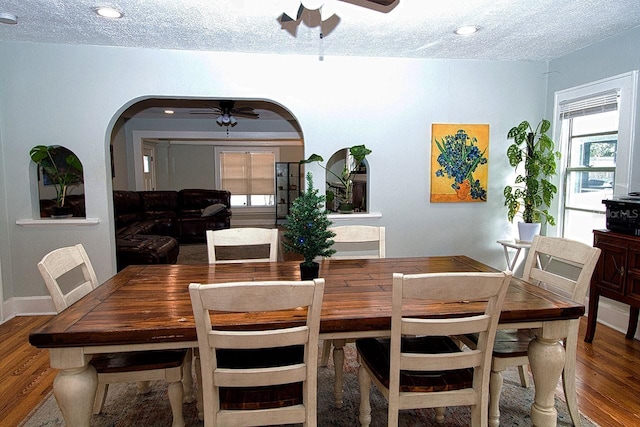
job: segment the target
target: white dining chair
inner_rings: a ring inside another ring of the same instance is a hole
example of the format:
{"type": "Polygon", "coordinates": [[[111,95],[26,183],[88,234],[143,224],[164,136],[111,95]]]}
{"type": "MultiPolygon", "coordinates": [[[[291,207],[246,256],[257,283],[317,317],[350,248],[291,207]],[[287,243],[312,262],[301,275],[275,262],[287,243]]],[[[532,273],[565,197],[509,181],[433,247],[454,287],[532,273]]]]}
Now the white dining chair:
{"type": "Polygon", "coordinates": [[[196,326],[201,364],[203,406],[205,427],[237,425],[260,425],[301,424],[309,427],[317,425],[317,358],[319,329],[324,287],[324,279],[316,279],[312,281],[287,281],[245,282],[210,284],[190,284],[189,289],[196,326]],[[217,329],[211,317],[233,315],[254,317],[259,313],[263,317],[283,310],[295,310],[301,312],[299,325],[281,324],[266,329],[258,324],[251,328],[244,327],[238,330],[217,329]]]}
{"type": "MultiPolygon", "coordinates": [[[[182,408],[184,391],[182,382],[185,359],[192,353],[186,350],[154,350],[152,351],[116,352],[94,355],[89,363],[96,369],[98,376],[98,386],[93,408],[93,414],[100,414],[106,398],[109,384],[127,382],[140,382],[138,389],[140,393],[148,391],[148,381],[161,380],[168,382],[168,394],[173,417],[172,427],[184,427],[184,420],[182,408]]],[[[51,296],[57,312],[61,313],[93,290],[99,285],[96,275],[86,252],[81,243],[73,246],[56,249],[45,255],[37,266],[51,296]]],[[[72,411],[73,407],[60,409],[72,411]]]]}
{"type": "Polygon", "coordinates": [[[217,230],[207,230],[206,235],[209,264],[252,262],[260,262],[267,261],[276,262],[278,259],[278,245],[279,233],[277,228],[268,229],[264,228],[243,227],[217,230]],[[269,256],[260,258],[228,259],[221,259],[217,257],[216,248],[222,246],[229,247],[258,246],[261,245],[269,245],[269,256]]]}
{"type": "MultiPolygon", "coordinates": [[[[580,242],[564,238],[541,236],[537,235],[534,238],[526,260],[522,280],[545,288],[550,291],[582,304],[588,290],[592,275],[597,263],[601,250],[580,242]]],[[[528,330],[500,330],[497,335],[493,351],[491,375],[491,392],[489,414],[489,425],[495,427],[499,426],[499,403],[503,380],[501,372],[510,367],[519,367],[521,376],[529,376],[525,368],[528,364],[528,344],[535,336],[528,330]]],[[[575,381],[576,358],[578,337],[579,319],[570,320],[568,336],[564,342],[565,352],[565,364],[562,375],[564,393],[568,409],[574,425],[579,427],[581,422],[577,400],[575,381]]],[[[523,386],[528,383],[527,379],[522,379],[523,386]]]]}
{"type": "MultiPolygon", "coordinates": [[[[360,365],[358,373],[361,400],[359,417],[361,426],[367,426],[371,423],[370,386],[372,381],[388,402],[388,415],[387,426],[394,427],[398,425],[399,411],[407,409],[428,408],[441,408],[445,406],[471,406],[471,420],[467,425],[475,427],[486,426],[488,416],[489,376],[493,344],[503,301],[512,276],[510,271],[499,273],[478,272],[474,273],[394,274],[393,281],[390,338],[366,338],[356,340],[356,346],[360,365]],[[441,304],[459,303],[462,294],[480,313],[472,315],[462,314],[458,317],[436,318],[432,319],[406,314],[408,306],[414,305],[419,301],[437,302],[441,304]],[[475,349],[458,347],[455,335],[473,333],[478,335],[478,343],[475,349]]],[[[440,422],[443,415],[436,410],[436,422],[440,422]]]]}
{"type": "MultiPolygon", "coordinates": [[[[347,226],[337,226],[327,228],[336,235],[331,239],[335,242],[332,248],[338,250],[337,254],[332,255],[330,259],[373,259],[386,257],[386,249],[385,226],[378,226],[351,225],[347,226]]],[[[342,384],[342,379],[344,360],[344,353],[341,347],[348,342],[352,342],[355,340],[341,340],[340,350],[336,352],[336,340],[324,340],[323,343],[319,366],[323,367],[327,366],[332,347],[334,348],[333,354],[335,375],[337,384],[342,384]]],[[[342,390],[336,390],[336,406],[341,408],[342,402],[342,390]]]]}

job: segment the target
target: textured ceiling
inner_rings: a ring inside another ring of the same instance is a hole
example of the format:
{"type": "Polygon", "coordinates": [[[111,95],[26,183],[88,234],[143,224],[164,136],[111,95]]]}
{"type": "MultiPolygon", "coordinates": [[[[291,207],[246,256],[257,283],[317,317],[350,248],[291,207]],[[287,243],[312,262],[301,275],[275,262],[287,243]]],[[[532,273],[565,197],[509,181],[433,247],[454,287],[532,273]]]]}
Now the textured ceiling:
{"type": "Polygon", "coordinates": [[[18,25],[0,25],[0,40],[195,50],[246,52],[254,53],[392,57],[546,61],[559,57],[636,26],[640,25],[640,0],[398,0],[388,8],[362,0],[326,0],[327,7],[332,6],[339,17],[324,21],[322,40],[319,12],[305,10],[298,21],[283,22],[278,18],[286,11],[295,11],[300,3],[295,0],[65,0],[3,0],[0,4],[0,12],[11,13],[18,16],[18,25]],[[99,5],[114,5],[125,13],[124,19],[108,20],[94,15],[92,8],[99,5]],[[454,29],[462,25],[478,25],[481,29],[476,35],[463,37],[453,34],[454,29]]]}

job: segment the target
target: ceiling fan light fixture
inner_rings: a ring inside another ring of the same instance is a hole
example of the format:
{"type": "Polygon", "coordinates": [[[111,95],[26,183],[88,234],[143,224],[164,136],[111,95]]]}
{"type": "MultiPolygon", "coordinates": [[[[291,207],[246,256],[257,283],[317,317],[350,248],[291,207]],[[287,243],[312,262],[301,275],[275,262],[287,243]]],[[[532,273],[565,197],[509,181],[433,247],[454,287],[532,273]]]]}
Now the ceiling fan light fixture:
{"type": "Polygon", "coordinates": [[[18,20],[17,16],[13,14],[4,12],[0,12],[0,23],[4,24],[13,25],[17,24],[18,20]]]}
{"type": "Polygon", "coordinates": [[[457,28],[454,32],[458,35],[464,36],[473,34],[479,31],[480,27],[473,25],[465,25],[467,26],[462,26],[457,28]]]}
{"type": "Polygon", "coordinates": [[[237,125],[238,123],[237,119],[232,115],[230,114],[225,113],[221,115],[216,119],[216,123],[220,126],[225,126],[229,127],[229,126],[233,127],[237,125]]]}

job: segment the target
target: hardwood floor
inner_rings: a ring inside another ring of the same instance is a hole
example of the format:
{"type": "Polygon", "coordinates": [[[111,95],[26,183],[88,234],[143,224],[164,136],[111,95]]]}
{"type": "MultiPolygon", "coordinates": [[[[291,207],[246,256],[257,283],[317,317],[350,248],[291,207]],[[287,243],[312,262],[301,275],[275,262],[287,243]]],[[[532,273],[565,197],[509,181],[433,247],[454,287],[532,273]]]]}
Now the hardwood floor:
{"type": "MultiPolygon", "coordinates": [[[[640,424],[640,342],[636,340],[626,340],[623,334],[602,325],[598,325],[594,341],[591,345],[579,340],[577,356],[577,391],[581,412],[603,427],[626,426],[636,426],[640,424]]],[[[30,330],[43,324],[50,316],[25,316],[12,319],[0,326],[0,409],[0,418],[3,426],[17,426],[43,399],[52,388],[55,371],[49,367],[48,352],[34,348],[28,342],[28,335],[30,330]]],[[[583,337],[586,327],[586,318],[582,318],[580,335],[583,337]]],[[[561,384],[558,389],[561,396],[561,384]]]]}

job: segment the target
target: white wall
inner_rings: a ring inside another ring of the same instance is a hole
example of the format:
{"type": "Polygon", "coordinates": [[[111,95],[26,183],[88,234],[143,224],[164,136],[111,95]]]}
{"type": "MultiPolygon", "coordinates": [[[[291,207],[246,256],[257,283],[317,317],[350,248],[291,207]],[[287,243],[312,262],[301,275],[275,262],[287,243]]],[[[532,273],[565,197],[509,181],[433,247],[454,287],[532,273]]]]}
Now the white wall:
{"type": "MultiPolygon", "coordinates": [[[[108,146],[115,120],[129,104],[146,97],[264,98],[284,105],[298,118],[305,140],[305,152],[329,156],[342,147],[365,143],[373,152],[370,156],[371,210],[383,213],[379,223],[387,227],[387,256],[465,254],[501,269],[506,265],[496,240],[513,236],[502,201],[502,188],[512,174],[505,155],[507,130],[524,119],[536,121],[545,114],[547,67],[545,63],[325,57],[322,63],[314,56],[274,56],[7,42],[0,42],[0,57],[13,59],[0,66],[1,151],[6,161],[0,179],[8,189],[5,212],[0,213],[2,269],[4,299],[47,295],[35,265],[46,252],[63,245],[84,243],[102,281],[115,273],[111,183],[108,146]],[[488,202],[484,203],[432,204],[429,200],[429,179],[430,131],[432,123],[489,123],[490,130],[488,202]],[[99,218],[99,225],[64,227],[55,224],[38,227],[17,226],[15,220],[33,217],[34,208],[30,195],[30,147],[41,143],[65,145],[77,154],[90,174],[85,175],[87,217],[99,218]]],[[[321,168],[312,166],[308,169],[323,177],[321,168]]],[[[323,191],[323,178],[314,181],[323,191]]]]}

